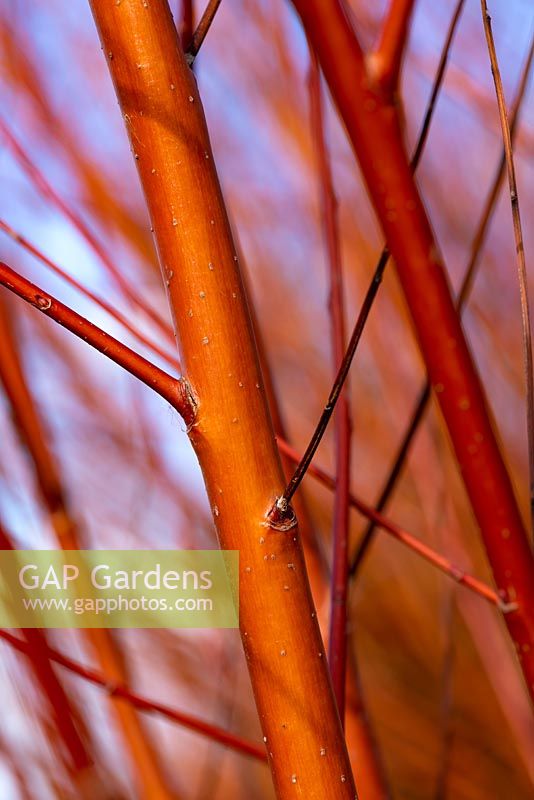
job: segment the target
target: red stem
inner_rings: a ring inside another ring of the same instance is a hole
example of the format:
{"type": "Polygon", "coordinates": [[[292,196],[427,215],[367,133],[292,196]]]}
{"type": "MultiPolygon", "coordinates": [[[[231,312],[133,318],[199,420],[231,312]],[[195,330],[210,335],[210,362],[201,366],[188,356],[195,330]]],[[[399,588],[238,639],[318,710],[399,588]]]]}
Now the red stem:
{"type": "Polygon", "coordinates": [[[0,218],[0,227],[8,236],[19,244],[48,268],[97,305],[118,322],[142,344],[173,366],[177,371],[181,371],[181,364],[175,356],[166,352],[155,342],[147,337],[131,323],[124,315],[105,300],[99,297],[49,258],[28,240],[0,218]]]}
{"type": "Polygon", "coordinates": [[[362,51],[343,4],[340,0],[293,0],[313,45],[359,161],[368,190],[394,259],[402,286],[415,326],[431,383],[438,397],[474,513],[478,522],[498,587],[505,590],[518,607],[504,618],[518,653],[529,691],[534,699],[534,564],[512,486],[498,446],[484,394],[455,309],[442,260],[412,174],[404,147],[399,119],[392,97],[386,95],[375,85],[367,72],[362,51]]]}
{"type": "MultiPolygon", "coordinates": [[[[351,436],[351,422],[347,386],[345,381],[336,409],[335,444],[336,480],[332,537],[333,549],[330,600],[330,613],[328,655],[333,687],[342,724],[344,722],[347,651],[348,545],[351,436]]],[[[343,286],[343,280],[337,212],[337,206],[324,127],[324,119],[320,72],[315,55],[310,47],[309,91],[311,116],[311,128],[316,151],[320,193],[320,204],[329,275],[329,311],[331,331],[331,346],[335,377],[343,360],[346,344],[343,286]]]]}
{"type": "MultiPolygon", "coordinates": [[[[456,302],[457,311],[461,317],[470,294],[489,226],[496,204],[505,168],[506,167],[504,148],[486,199],[472,242],[470,255],[456,302]]],[[[394,490],[412,443],[430,400],[430,386],[427,380],[420,394],[390,471],[382,490],[376,507],[379,512],[383,510],[394,490]]],[[[522,71],[515,100],[510,114],[512,142],[514,142],[520,110],[527,86],[534,53],[534,37],[522,71]]],[[[360,541],[351,565],[351,575],[355,576],[372,541],[375,523],[371,522],[367,527],[360,541]]]]}
{"type": "Polygon", "coordinates": [[[184,381],[173,377],[108,334],[43,290],[18,274],[4,263],[0,262],[0,285],[2,285],[105,355],[164,398],[181,414],[188,426],[193,422],[194,413],[191,398],[184,381]]]}
{"type": "Polygon", "coordinates": [[[115,264],[103,246],[97,239],[80,216],[73,211],[57,193],[45,178],[43,174],[31,160],[21,144],[7,127],[4,121],[0,119],[0,130],[18,161],[43,196],[51,201],[72,224],[99,258],[117,285],[132,304],[142,310],[152,321],[169,341],[174,345],[174,336],[170,327],[157,312],[144,302],[138,291],[132,286],[115,264]]]}
{"type": "MultiPolygon", "coordinates": [[[[82,665],[52,648],[47,646],[46,653],[49,660],[56,663],[89,682],[105,688],[111,696],[122,698],[139,710],[157,713],[170,720],[239,752],[262,761],[267,760],[264,748],[249,741],[203,721],[195,717],[162,704],[148,699],[134,692],[126,686],[112,682],[98,672],[82,665]]],[[[28,643],[4,629],[0,629],[0,638],[5,640],[16,650],[29,656],[31,651],[28,643]]]]}

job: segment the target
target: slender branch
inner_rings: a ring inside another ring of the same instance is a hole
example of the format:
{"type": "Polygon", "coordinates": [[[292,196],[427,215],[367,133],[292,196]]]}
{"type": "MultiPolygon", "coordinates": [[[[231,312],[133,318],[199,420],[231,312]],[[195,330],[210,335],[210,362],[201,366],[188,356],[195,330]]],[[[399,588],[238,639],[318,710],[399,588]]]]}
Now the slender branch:
{"type": "Polygon", "coordinates": [[[167,322],[143,300],[142,296],[116,266],[103,246],[80,216],[74,212],[49,183],[43,174],[32,161],[18,140],[6,125],[4,121],[0,118],[0,129],[17,160],[42,195],[53,203],[64,216],[71,222],[103,264],[117,285],[132,304],[142,310],[168,340],[174,344],[174,339],[172,331],[167,322]]]}
{"type": "Polygon", "coordinates": [[[327,401],[316,428],[305,452],[283,494],[276,502],[270,512],[270,519],[273,524],[278,524],[287,516],[290,511],[289,503],[309,468],[315,453],[320,443],[328,425],[347,376],[375,297],[378,291],[389,256],[388,252],[384,249],[378,266],[359,313],[357,321],[350,340],[348,348],[327,401]]]}
{"type": "Polygon", "coordinates": [[[82,284],[75,278],[50,259],[26,238],[14,229],[4,220],[0,219],[0,229],[52,271],[101,308],[120,324],[142,344],[173,366],[177,371],[181,370],[180,362],[175,356],[166,352],[154,341],[147,337],[128,320],[122,313],[82,284]]]}
{"type": "MultiPolygon", "coordinates": [[[[308,468],[327,428],[338,398],[349,371],[370,312],[379,289],[390,254],[386,245],[382,251],[355,324],[345,356],[321,416],[309,444],[282,497],[278,499],[270,514],[271,520],[275,522],[282,520],[291,513],[289,504],[308,468]]],[[[421,128],[411,162],[411,167],[414,171],[419,164],[427,139],[439,92],[442,85],[452,42],[465,0],[458,0],[442,52],[421,128]]]]}
{"type": "Polygon", "coordinates": [[[407,44],[409,28],[415,3],[415,0],[391,0],[386,16],[378,46],[367,60],[369,71],[385,92],[395,94],[398,89],[402,60],[407,44]]]}
{"type": "MultiPolygon", "coordinates": [[[[349,507],[351,438],[351,423],[347,384],[345,384],[337,407],[335,441],[336,480],[332,537],[333,549],[330,600],[330,617],[328,647],[329,664],[334,691],[342,724],[344,723],[347,652],[347,614],[349,507]]],[[[345,347],[345,325],[342,264],[336,199],[324,126],[323,104],[320,73],[315,55],[310,45],[310,63],[308,79],[310,106],[311,129],[316,151],[319,181],[321,215],[327,255],[329,278],[329,309],[332,357],[335,372],[343,362],[345,347]]]]}
{"type": "MultiPolygon", "coordinates": [[[[94,669],[84,666],[53,648],[45,644],[44,651],[48,659],[56,663],[85,680],[106,690],[110,696],[124,699],[135,708],[139,710],[158,714],[182,726],[190,729],[200,734],[240,753],[262,761],[267,761],[264,748],[219,727],[203,721],[189,714],[172,708],[166,705],[149,699],[135,692],[124,684],[114,682],[94,669]]],[[[13,648],[26,655],[31,657],[31,648],[29,644],[5,629],[0,629],[0,638],[10,644],[13,648]]]]}
{"type": "MultiPolygon", "coordinates": [[[[495,208],[506,164],[504,148],[485,202],[471,247],[470,257],[464,275],[456,303],[457,311],[461,315],[468,300],[493,212],[495,208]]],[[[427,379],[425,386],[420,391],[419,398],[413,411],[406,431],[376,506],[377,510],[381,511],[385,508],[400,475],[415,435],[423,418],[431,396],[430,384],[427,379]]],[[[525,95],[534,55],[534,36],[531,41],[530,48],[523,68],[510,117],[512,142],[515,140],[520,112],[525,95]]],[[[373,539],[375,524],[371,521],[364,533],[354,554],[350,570],[353,577],[357,572],[373,539]]]]}
{"type": "Polygon", "coordinates": [[[534,547],[534,380],[534,374],[532,356],[531,330],[527,272],[517,184],[515,172],[511,134],[502,82],[492,30],[491,19],[487,6],[486,0],[481,0],[481,10],[491,66],[491,70],[494,81],[505,153],[517,257],[517,267],[520,291],[522,322],[523,355],[526,390],[527,416],[527,431],[529,466],[529,487],[531,522],[531,547],[534,547]]]}
{"type": "Polygon", "coordinates": [[[0,285],[2,285],[105,355],[164,398],[181,414],[188,426],[193,422],[194,413],[191,398],[182,379],[176,379],[105,332],[40,288],[21,276],[4,263],[0,262],[0,285]]]}
{"type": "Polygon", "coordinates": [[[222,0],[209,0],[205,10],[194,33],[186,54],[187,60],[191,67],[199,51],[210,28],[222,0]]]}
{"type": "MultiPolygon", "coordinates": [[[[511,603],[502,595],[481,581],[456,566],[446,557],[440,554],[394,523],[352,493],[349,496],[350,505],[357,509],[364,516],[374,521],[375,525],[385,531],[436,567],[445,574],[499,608],[504,613],[508,613],[516,608],[515,604],[511,603]]],[[[312,464],[309,469],[309,474],[331,490],[335,488],[336,479],[319,466],[312,464]]],[[[278,445],[281,452],[298,464],[300,457],[299,453],[283,440],[278,438],[278,445]]]]}
{"type": "MultiPolygon", "coordinates": [[[[24,641],[20,640],[25,648],[36,680],[48,702],[51,715],[56,727],[58,736],[70,758],[72,762],[70,766],[76,770],[84,770],[91,766],[93,761],[92,755],[85,744],[76,724],[76,718],[78,710],[74,708],[62,684],[59,680],[52,666],[48,653],[47,632],[42,630],[29,628],[21,631],[24,641]]],[[[10,536],[0,522],[0,550],[13,551],[13,544],[10,536]]]]}
{"type": "Polygon", "coordinates": [[[179,0],[178,16],[179,20],[177,28],[184,51],[186,51],[191,42],[193,33],[194,17],[193,0],[179,0]]]}
{"type": "Polygon", "coordinates": [[[434,78],[430,95],[416,145],[411,158],[410,167],[413,172],[417,169],[427,141],[431,123],[436,106],[437,100],[442,86],[445,73],[449,58],[452,45],[459,21],[465,4],[465,0],[458,0],[448,28],[437,69],[434,78]]]}

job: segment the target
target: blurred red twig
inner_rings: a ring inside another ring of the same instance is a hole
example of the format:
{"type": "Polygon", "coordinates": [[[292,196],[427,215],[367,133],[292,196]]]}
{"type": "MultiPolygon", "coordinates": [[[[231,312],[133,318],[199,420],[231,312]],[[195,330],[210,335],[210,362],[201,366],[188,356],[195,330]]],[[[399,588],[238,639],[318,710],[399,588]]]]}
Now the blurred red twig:
{"type": "MultiPolygon", "coordinates": [[[[71,762],[69,766],[70,770],[85,770],[93,764],[93,760],[76,726],[74,710],[69,699],[50,662],[46,632],[38,629],[27,628],[21,631],[25,641],[20,640],[30,661],[35,678],[48,702],[50,711],[66,753],[70,755],[71,762]]],[[[0,523],[0,550],[14,550],[11,539],[0,523]]]]}
{"type": "MultiPolygon", "coordinates": [[[[332,536],[333,547],[330,601],[330,617],[328,647],[328,657],[334,691],[342,724],[344,720],[347,654],[347,632],[348,559],[350,470],[351,446],[351,422],[347,383],[345,382],[338,401],[336,411],[335,441],[336,479],[332,536]]],[[[334,377],[343,361],[346,344],[346,332],[344,307],[343,277],[337,208],[324,125],[323,103],[320,72],[314,52],[310,45],[310,64],[308,78],[310,105],[311,130],[316,152],[322,225],[328,265],[330,334],[334,377]]]]}
{"type": "MultiPolygon", "coordinates": [[[[157,713],[174,722],[190,729],[236,751],[262,761],[267,761],[265,749],[261,746],[228,732],[223,729],[165,705],[148,699],[141,695],[136,693],[124,685],[110,680],[97,671],[82,665],[51,647],[46,646],[45,650],[47,658],[82,678],[105,689],[109,695],[123,699],[139,710],[157,713]]],[[[31,652],[30,645],[5,629],[0,629],[0,637],[21,653],[30,656],[31,652]]]]}

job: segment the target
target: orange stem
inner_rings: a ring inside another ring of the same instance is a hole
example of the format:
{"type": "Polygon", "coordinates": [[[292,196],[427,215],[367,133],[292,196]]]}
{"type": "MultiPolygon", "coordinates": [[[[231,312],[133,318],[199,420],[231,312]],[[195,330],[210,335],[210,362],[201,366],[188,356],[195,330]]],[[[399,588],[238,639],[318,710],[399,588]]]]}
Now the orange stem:
{"type": "Polygon", "coordinates": [[[265,516],[285,485],[270,421],[246,299],[196,83],[179,45],[168,6],[163,0],[144,5],[134,0],[122,0],[119,6],[104,0],[92,0],[92,9],[131,141],[135,143],[136,161],[155,233],[160,261],[181,278],[170,281],[169,295],[177,328],[184,372],[198,399],[198,414],[189,434],[200,463],[221,547],[240,550],[240,627],[277,795],[282,800],[300,796],[325,800],[354,800],[355,788],[330,681],[295,521],[284,530],[271,528],[265,516]]]}

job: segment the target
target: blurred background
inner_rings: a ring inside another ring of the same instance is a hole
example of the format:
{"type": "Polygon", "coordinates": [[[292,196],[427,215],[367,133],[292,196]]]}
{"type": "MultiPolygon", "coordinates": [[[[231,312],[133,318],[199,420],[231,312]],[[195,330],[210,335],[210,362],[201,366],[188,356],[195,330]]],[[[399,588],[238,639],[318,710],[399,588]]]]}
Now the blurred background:
{"type": "MultiPolygon", "coordinates": [[[[277,0],[224,0],[195,66],[222,185],[246,265],[252,297],[290,443],[303,450],[327,397],[332,376],[327,305],[327,265],[321,227],[318,179],[309,115],[307,44],[291,4],[277,0]]],[[[441,573],[380,530],[352,584],[350,607],[350,645],[359,665],[362,693],[393,798],[402,800],[456,799],[526,800],[534,796],[534,722],[512,648],[497,610],[441,573]]],[[[108,266],[115,266],[168,327],[171,322],[134,163],[87,2],[5,0],[0,7],[0,219],[114,308],[171,356],[174,349],[156,322],[130,300],[108,266]]],[[[216,543],[199,469],[177,414],[159,397],[46,318],[1,289],[1,312],[32,397],[14,400],[32,404],[82,545],[93,548],[210,548],[216,543]]],[[[460,19],[418,179],[455,291],[460,285],[503,146],[478,1],[467,0],[460,19]]],[[[389,266],[349,378],[353,426],[352,489],[371,505],[378,497],[426,376],[393,266],[389,266]]],[[[519,295],[509,198],[505,189],[495,205],[463,319],[488,395],[522,510],[529,509],[519,295]]],[[[237,631],[126,630],[118,632],[131,686],[141,694],[260,742],[261,736],[237,631]]],[[[464,569],[491,584],[490,572],[440,416],[432,403],[387,510],[389,517],[464,569]]],[[[0,796],[5,800],[80,797],[45,697],[26,656],[0,641],[0,796]]],[[[148,712],[145,725],[177,798],[273,798],[267,766],[148,712]]],[[[348,321],[351,328],[383,244],[351,150],[328,97],[326,124],[339,211],[348,321]]],[[[0,522],[15,547],[55,547],[57,528],[11,399],[0,389],[0,522]]],[[[56,672],[111,797],[137,797],[130,762],[104,690],[59,667],[56,672]]],[[[408,149],[415,144],[455,3],[418,0],[401,80],[408,149]]],[[[169,363],[148,349],[99,306],[50,271],[4,231],[0,231],[0,259],[169,371],[169,363]]],[[[508,104],[513,102],[534,31],[534,13],[530,0],[494,1],[490,9],[508,104]]],[[[534,249],[534,108],[528,87],[522,102],[515,151],[527,260],[534,249]]],[[[333,494],[308,477],[302,487],[312,527],[324,553],[330,553],[333,494]]],[[[386,3],[354,0],[350,4],[363,46],[370,48],[377,39],[386,3]]],[[[47,631],[47,643],[90,666],[95,656],[78,631],[47,631]]],[[[334,468],[333,431],[327,433],[316,461],[331,472],[334,468]]],[[[365,519],[353,511],[351,532],[355,545],[368,525],[365,519]]],[[[8,342],[0,327],[0,358],[7,358],[8,342]]],[[[174,0],[171,7],[179,23],[182,5],[174,0]]]]}

